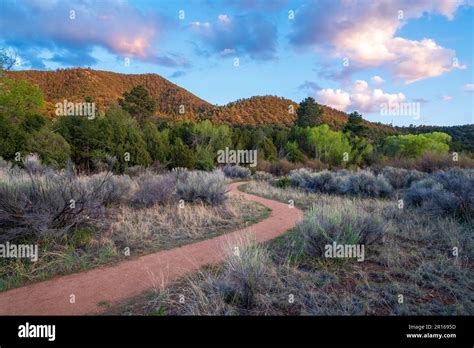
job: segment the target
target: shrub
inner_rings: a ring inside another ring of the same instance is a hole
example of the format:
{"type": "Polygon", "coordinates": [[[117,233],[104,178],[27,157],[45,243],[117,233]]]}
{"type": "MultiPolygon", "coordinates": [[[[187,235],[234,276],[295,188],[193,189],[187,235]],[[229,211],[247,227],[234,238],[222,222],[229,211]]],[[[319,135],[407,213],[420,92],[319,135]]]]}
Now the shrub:
{"type": "Polygon", "coordinates": [[[112,175],[109,173],[100,173],[88,177],[84,177],[82,180],[92,188],[89,190],[96,190],[97,199],[101,202],[102,205],[118,205],[122,203],[128,203],[130,199],[134,186],[134,183],[128,175],[112,175]]]}
{"type": "Polygon", "coordinates": [[[125,169],[125,173],[131,177],[137,177],[146,173],[146,171],[147,171],[145,167],[140,165],[134,165],[136,166],[132,166],[125,169]]]}
{"type": "Polygon", "coordinates": [[[291,172],[289,178],[292,185],[311,192],[346,194],[369,197],[382,197],[389,196],[393,189],[383,176],[375,176],[371,171],[364,171],[352,172],[345,170],[341,170],[337,172],[332,172],[325,170],[321,172],[312,172],[306,169],[300,169],[291,172]]]}
{"type": "Polygon", "coordinates": [[[33,175],[43,173],[45,168],[44,168],[38,155],[36,154],[29,154],[24,158],[22,163],[24,168],[28,173],[33,175]]]}
{"type": "Polygon", "coordinates": [[[285,188],[290,186],[291,183],[288,177],[286,176],[284,176],[280,178],[276,181],[276,186],[281,188],[285,188]]]}
{"type": "Polygon", "coordinates": [[[424,172],[431,173],[442,170],[448,170],[454,167],[463,168],[474,168],[474,159],[468,157],[461,154],[458,155],[458,161],[453,161],[453,154],[448,154],[442,155],[430,153],[426,153],[415,159],[403,158],[390,158],[383,161],[384,165],[408,169],[415,169],[424,172]]]}
{"type": "Polygon", "coordinates": [[[331,193],[343,193],[341,190],[342,181],[342,177],[345,177],[343,172],[335,172],[335,173],[325,170],[318,173],[314,173],[309,183],[309,189],[314,192],[331,193]]]}
{"type": "Polygon", "coordinates": [[[366,170],[363,170],[350,174],[344,177],[344,181],[342,182],[340,190],[345,193],[357,196],[374,197],[385,197],[389,196],[392,192],[392,187],[384,177],[380,175],[376,176],[371,172],[366,170]]]}
{"type": "Polygon", "coordinates": [[[331,207],[317,207],[315,206],[306,213],[304,220],[297,225],[297,230],[302,234],[304,241],[304,248],[307,254],[312,256],[319,257],[324,256],[325,246],[334,242],[341,244],[361,244],[368,245],[382,242],[384,236],[388,230],[388,226],[380,216],[373,213],[369,214],[363,210],[353,205],[344,205],[335,210],[331,207]]]}
{"type": "Polygon", "coordinates": [[[384,176],[394,189],[408,188],[413,182],[418,181],[426,177],[426,174],[417,170],[410,170],[399,168],[389,167],[385,167],[382,171],[382,175],[384,176]]]}
{"type": "Polygon", "coordinates": [[[29,171],[16,170],[15,176],[9,175],[0,185],[0,240],[11,240],[18,237],[32,235],[36,237],[47,235],[54,236],[61,236],[65,234],[71,229],[101,215],[104,195],[103,189],[111,175],[106,175],[100,180],[81,180],[71,170],[63,171],[58,173],[46,168],[44,174],[37,174],[37,165],[31,166],[32,161],[25,165],[29,171]]]}
{"type": "Polygon", "coordinates": [[[302,164],[292,163],[285,159],[283,159],[276,162],[258,161],[257,168],[258,170],[263,171],[270,173],[275,176],[288,175],[291,171],[302,167],[302,164]]]}
{"type": "Polygon", "coordinates": [[[232,254],[226,261],[224,270],[225,274],[224,278],[227,285],[224,289],[223,295],[229,295],[229,289],[232,296],[232,300],[245,309],[249,309],[253,306],[255,294],[260,290],[265,288],[265,283],[264,279],[268,272],[268,266],[271,262],[269,255],[266,249],[256,246],[247,246],[245,247],[240,247],[238,255],[232,254]]]}
{"type": "Polygon", "coordinates": [[[273,176],[269,173],[268,173],[261,171],[257,171],[252,175],[252,179],[258,181],[269,181],[273,179],[273,176]]]}
{"type": "Polygon", "coordinates": [[[175,192],[175,178],[171,175],[154,175],[148,174],[140,177],[138,180],[138,190],[134,194],[132,200],[132,204],[139,207],[149,207],[156,204],[162,204],[171,202],[173,200],[175,192]]]}
{"type": "Polygon", "coordinates": [[[414,183],[407,191],[404,198],[407,205],[420,208],[425,212],[434,215],[450,215],[462,219],[470,220],[474,215],[474,172],[470,170],[453,169],[449,171],[433,174],[428,178],[414,183]]]}
{"type": "Polygon", "coordinates": [[[237,165],[225,165],[222,170],[226,177],[235,178],[247,178],[250,176],[251,172],[248,168],[237,165]]]}
{"type": "Polygon", "coordinates": [[[314,173],[305,168],[295,170],[291,171],[288,177],[292,186],[307,190],[312,190],[312,181],[313,175],[314,173]]]}
{"type": "Polygon", "coordinates": [[[223,172],[219,170],[216,170],[212,172],[204,172],[198,171],[192,172],[188,172],[184,178],[180,178],[177,182],[176,191],[179,198],[188,201],[200,201],[212,204],[221,204],[225,199],[225,193],[226,181],[223,172]]]}

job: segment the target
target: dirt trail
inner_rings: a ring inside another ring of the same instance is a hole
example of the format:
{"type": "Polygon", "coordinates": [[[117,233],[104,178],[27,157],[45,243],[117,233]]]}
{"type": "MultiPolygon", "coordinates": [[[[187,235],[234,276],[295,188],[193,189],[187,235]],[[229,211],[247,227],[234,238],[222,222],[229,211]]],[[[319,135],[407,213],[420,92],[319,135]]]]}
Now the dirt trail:
{"type": "Polygon", "coordinates": [[[272,209],[271,215],[266,219],[245,228],[216,237],[169,250],[161,251],[131,260],[121,262],[115,265],[96,268],[88,271],[57,277],[49,280],[0,293],[0,315],[74,315],[97,314],[106,310],[106,306],[100,304],[108,303],[112,304],[140,294],[154,288],[162,288],[186,274],[194,272],[205,265],[221,262],[235,245],[251,236],[258,242],[262,242],[275,238],[294,226],[298,220],[302,219],[303,213],[297,208],[290,208],[285,204],[246,193],[240,192],[238,188],[243,182],[229,184],[229,195],[240,195],[249,200],[260,203],[272,209]],[[70,295],[75,295],[75,303],[70,304],[70,295]]]}

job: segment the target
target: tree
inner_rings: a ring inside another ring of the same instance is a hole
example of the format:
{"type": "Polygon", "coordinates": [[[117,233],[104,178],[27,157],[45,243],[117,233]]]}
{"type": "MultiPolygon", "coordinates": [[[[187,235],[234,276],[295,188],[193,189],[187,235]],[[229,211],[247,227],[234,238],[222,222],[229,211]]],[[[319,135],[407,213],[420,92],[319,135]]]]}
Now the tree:
{"type": "Polygon", "coordinates": [[[364,137],[366,136],[368,131],[368,127],[364,124],[364,121],[361,114],[360,114],[356,111],[355,111],[350,114],[349,114],[347,122],[344,128],[343,129],[344,132],[348,132],[352,135],[354,135],[360,137],[364,137]]]}
{"type": "Polygon", "coordinates": [[[44,127],[39,130],[32,133],[28,138],[26,146],[29,153],[36,153],[40,156],[42,163],[59,167],[64,167],[71,155],[71,150],[70,146],[64,138],[59,134],[55,133],[47,127],[44,127]]]}
{"type": "Polygon", "coordinates": [[[4,78],[0,84],[0,156],[6,159],[11,160],[15,158],[17,153],[24,155],[27,151],[26,144],[26,140],[32,132],[37,131],[48,122],[44,114],[44,101],[42,93],[38,87],[31,84],[25,80],[15,80],[4,78]]]}
{"type": "Polygon", "coordinates": [[[350,136],[350,143],[352,150],[350,155],[349,162],[356,165],[360,165],[365,163],[368,164],[372,159],[373,151],[373,147],[365,138],[354,136],[350,136]]]}
{"type": "Polygon", "coordinates": [[[258,152],[259,158],[265,159],[270,161],[274,161],[277,160],[278,154],[277,155],[277,150],[275,146],[272,141],[272,139],[268,137],[264,137],[262,141],[259,143],[258,148],[258,152]]]}
{"type": "Polygon", "coordinates": [[[162,165],[167,165],[169,160],[171,149],[170,141],[169,136],[169,130],[165,128],[162,132],[158,130],[155,124],[148,122],[143,129],[143,137],[146,144],[147,150],[151,157],[152,161],[159,161],[162,165]]]}
{"type": "Polygon", "coordinates": [[[183,143],[183,141],[179,138],[177,138],[171,152],[171,161],[169,165],[170,168],[183,167],[190,169],[194,168],[196,160],[194,154],[187,145],[183,143]]]}
{"type": "Polygon", "coordinates": [[[45,113],[45,104],[42,92],[38,86],[32,84],[26,80],[20,80],[4,79],[2,82],[0,92],[0,112],[4,112],[8,114],[9,117],[17,118],[21,118],[25,116],[44,115],[45,113]]]}
{"type": "Polygon", "coordinates": [[[315,155],[315,158],[323,162],[333,165],[340,165],[344,160],[344,154],[346,153],[348,157],[351,152],[351,148],[348,137],[341,131],[333,131],[325,124],[318,127],[310,128],[308,134],[308,141],[313,147],[315,155]]]}
{"type": "Polygon", "coordinates": [[[2,72],[10,70],[16,62],[16,58],[14,54],[10,51],[6,49],[2,48],[1,50],[0,48],[0,79],[2,76],[2,72]]]}
{"type": "Polygon", "coordinates": [[[214,125],[208,120],[204,121],[194,125],[192,132],[192,142],[193,146],[208,146],[210,151],[217,153],[217,151],[232,146],[232,132],[228,125],[214,125]]]}
{"type": "Polygon", "coordinates": [[[142,136],[136,120],[131,117],[129,113],[119,109],[111,109],[106,112],[105,117],[99,119],[100,139],[104,139],[105,146],[102,150],[107,154],[116,157],[115,170],[123,173],[125,169],[130,166],[139,165],[148,166],[151,162],[151,158],[146,148],[146,144],[142,136]]]}
{"type": "Polygon", "coordinates": [[[118,99],[118,102],[122,109],[126,111],[138,120],[141,125],[146,121],[152,116],[153,116],[156,110],[156,104],[155,100],[151,97],[148,91],[142,85],[138,85],[133,87],[131,91],[123,94],[124,99],[118,99]]]}
{"type": "Polygon", "coordinates": [[[314,145],[310,143],[309,138],[310,128],[304,128],[297,126],[296,126],[291,129],[289,136],[289,141],[295,141],[298,145],[299,149],[304,153],[309,156],[313,156],[314,154],[314,145]]]}
{"type": "Polygon", "coordinates": [[[76,165],[80,171],[90,172],[94,159],[101,159],[105,157],[105,152],[101,152],[100,150],[106,148],[107,144],[105,136],[99,128],[101,120],[97,118],[90,120],[85,117],[71,116],[61,116],[55,125],[60,135],[67,141],[71,148],[71,156],[72,160],[76,165]]]}
{"type": "Polygon", "coordinates": [[[304,162],[305,158],[303,153],[299,148],[296,142],[288,142],[285,146],[285,150],[286,158],[291,162],[304,162]]]}
{"type": "Polygon", "coordinates": [[[203,146],[199,145],[196,149],[196,166],[195,164],[196,169],[208,171],[212,170],[214,167],[214,155],[207,146],[203,146]]]}
{"type": "Polygon", "coordinates": [[[301,102],[297,111],[297,117],[296,124],[301,127],[312,127],[316,126],[320,124],[320,118],[323,112],[322,108],[320,106],[312,97],[308,97],[301,102]]]}
{"type": "Polygon", "coordinates": [[[385,139],[383,146],[383,150],[386,155],[394,157],[394,156],[415,158],[425,153],[446,154],[449,150],[449,144],[452,139],[450,135],[440,132],[435,132],[431,133],[427,133],[415,135],[411,134],[404,135],[390,136],[385,139]]]}

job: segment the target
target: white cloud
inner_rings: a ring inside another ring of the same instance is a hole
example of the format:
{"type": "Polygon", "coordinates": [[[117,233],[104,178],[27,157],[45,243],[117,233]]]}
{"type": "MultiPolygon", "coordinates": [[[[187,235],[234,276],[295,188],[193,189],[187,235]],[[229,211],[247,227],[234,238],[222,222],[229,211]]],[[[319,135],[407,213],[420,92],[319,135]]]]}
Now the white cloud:
{"type": "Polygon", "coordinates": [[[448,95],[444,95],[440,98],[444,101],[449,101],[453,99],[453,97],[448,95]]]}
{"type": "Polygon", "coordinates": [[[228,15],[222,14],[218,16],[218,20],[220,23],[224,23],[225,24],[230,23],[230,17],[228,15]]]}
{"type": "Polygon", "coordinates": [[[454,50],[445,48],[437,44],[434,40],[427,38],[420,41],[407,39],[396,36],[397,32],[411,19],[419,18],[426,13],[437,13],[451,19],[462,2],[451,0],[422,0],[376,1],[354,0],[326,1],[322,0],[313,6],[299,9],[299,21],[295,23],[295,29],[290,38],[294,45],[317,46],[330,55],[341,58],[348,58],[352,70],[373,68],[377,67],[384,68],[391,72],[396,80],[404,80],[407,84],[423,79],[436,76],[457,68],[463,69],[466,65],[454,63],[456,55],[454,50]]]}
{"type": "Polygon", "coordinates": [[[326,89],[322,89],[316,93],[317,100],[323,104],[327,105],[339,110],[345,111],[351,104],[350,94],[339,89],[333,89],[330,88],[326,89]]]}
{"type": "Polygon", "coordinates": [[[371,89],[365,80],[357,80],[349,89],[349,91],[345,91],[340,89],[330,89],[332,88],[322,89],[317,92],[315,98],[321,103],[343,111],[351,111],[355,110],[366,113],[376,112],[380,110],[382,104],[393,104],[405,102],[406,98],[403,93],[393,93],[395,94],[386,93],[381,89],[371,89]]]}
{"type": "Polygon", "coordinates": [[[379,85],[385,83],[385,80],[379,76],[377,75],[376,75],[372,77],[371,80],[373,83],[379,85]]]}

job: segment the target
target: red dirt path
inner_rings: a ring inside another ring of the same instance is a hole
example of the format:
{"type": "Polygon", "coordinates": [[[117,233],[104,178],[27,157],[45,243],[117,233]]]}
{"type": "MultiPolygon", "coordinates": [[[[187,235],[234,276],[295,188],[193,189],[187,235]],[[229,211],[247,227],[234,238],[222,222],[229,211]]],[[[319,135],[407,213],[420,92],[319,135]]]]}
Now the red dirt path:
{"type": "Polygon", "coordinates": [[[242,241],[248,240],[249,235],[259,243],[275,238],[295,226],[296,222],[303,218],[303,213],[297,208],[290,208],[285,204],[238,191],[237,187],[244,183],[240,182],[229,185],[229,195],[240,195],[249,200],[261,203],[272,210],[270,217],[246,228],[206,240],[143,256],[111,266],[105,266],[86,271],[54,278],[49,280],[0,293],[0,315],[75,315],[98,314],[108,309],[104,306],[100,306],[99,302],[114,304],[155,288],[159,289],[165,287],[182,276],[196,271],[204,265],[217,263],[223,260],[230,251],[233,245],[241,245],[242,241]],[[75,294],[75,303],[70,304],[70,294],[75,294]]]}

